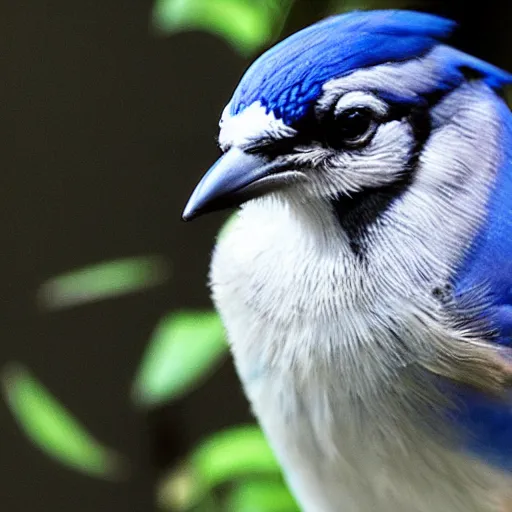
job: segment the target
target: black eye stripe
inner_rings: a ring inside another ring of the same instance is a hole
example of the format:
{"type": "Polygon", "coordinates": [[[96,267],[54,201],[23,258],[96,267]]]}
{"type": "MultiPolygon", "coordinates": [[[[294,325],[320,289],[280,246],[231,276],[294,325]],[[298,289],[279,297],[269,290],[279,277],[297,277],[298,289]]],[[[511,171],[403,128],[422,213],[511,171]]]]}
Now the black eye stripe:
{"type": "MultiPolygon", "coordinates": [[[[325,144],[329,130],[332,126],[334,115],[333,110],[325,111],[318,115],[311,111],[292,127],[297,131],[293,137],[278,138],[271,135],[255,140],[253,144],[249,143],[243,149],[249,153],[261,154],[270,158],[274,158],[291,154],[300,146],[309,146],[313,143],[325,144]]],[[[385,116],[375,113],[375,121],[377,125],[395,121],[405,121],[411,124],[418,151],[431,134],[431,125],[429,111],[432,106],[442,99],[443,95],[435,95],[418,104],[404,104],[390,102],[388,111],[385,116]]],[[[372,110],[367,106],[361,106],[361,109],[372,110]]],[[[353,110],[353,107],[348,107],[346,111],[353,110]]]]}
{"type": "Polygon", "coordinates": [[[278,138],[272,137],[270,136],[259,139],[252,145],[250,144],[244,147],[244,152],[255,154],[262,154],[270,158],[273,158],[292,153],[298,145],[308,144],[312,141],[306,139],[302,134],[298,134],[292,137],[278,138]]]}
{"type": "Polygon", "coordinates": [[[428,108],[412,108],[407,117],[412,128],[417,147],[417,151],[421,150],[423,146],[430,136],[432,130],[432,126],[430,112],[428,108]]]}

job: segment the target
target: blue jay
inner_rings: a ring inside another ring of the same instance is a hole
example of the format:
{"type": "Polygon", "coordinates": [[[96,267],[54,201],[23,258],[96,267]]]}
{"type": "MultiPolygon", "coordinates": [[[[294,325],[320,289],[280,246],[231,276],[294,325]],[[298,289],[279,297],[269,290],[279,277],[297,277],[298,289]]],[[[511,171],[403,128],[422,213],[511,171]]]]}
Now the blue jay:
{"type": "Polygon", "coordinates": [[[210,276],[212,296],[226,329],[236,366],[249,401],[283,469],[286,479],[304,512],[493,512],[505,510],[508,492],[512,492],[512,227],[512,116],[500,93],[512,75],[444,43],[455,26],[450,20],[414,11],[385,10],[350,13],[328,18],[289,37],[259,57],[245,73],[221,117],[219,143],[224,154],[199,183],[184,210],[184,220],[226,207],[241,206],[235,222],[214,248],[210,276]]]}

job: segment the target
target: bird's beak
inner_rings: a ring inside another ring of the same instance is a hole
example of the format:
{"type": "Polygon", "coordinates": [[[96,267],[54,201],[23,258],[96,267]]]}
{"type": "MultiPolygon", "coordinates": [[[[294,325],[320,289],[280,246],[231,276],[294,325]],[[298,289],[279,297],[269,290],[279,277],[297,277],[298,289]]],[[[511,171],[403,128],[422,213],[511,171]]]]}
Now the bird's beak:
{"type": "Polygon", "coordinates": [[[286,167],[278,161],[270,161],[261,156],[245,152],[238,148],[232,148],[217,161],[204,176],[193,192],[182,214],[184,220],[190,220],[202,214],[239,205],[248,200],[262,195],[266,192],[277,188],[290,178],[293,171],[287,171],[286,167]]]}

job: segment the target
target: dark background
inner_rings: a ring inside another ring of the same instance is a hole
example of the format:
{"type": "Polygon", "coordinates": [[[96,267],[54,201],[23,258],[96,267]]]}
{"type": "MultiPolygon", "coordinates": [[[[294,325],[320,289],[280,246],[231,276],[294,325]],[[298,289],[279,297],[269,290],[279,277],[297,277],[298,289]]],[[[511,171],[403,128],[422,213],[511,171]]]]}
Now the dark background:
{"type": "MultiPolygon", "coordinates": [[[[149,32],[150,2],[141,0],[107,1],[34,0],[30,2],[3,2],[0,7],[1,117],[0,217],[2,221],[0,261],[0,364],[21,359],[96,437],[132,459],[134,473],[128,483],[102,482],[65,469],[42,454],[27,441],[4,404],[0,402],[0,506],[5,512],[90,511],[154,511],[154,478],[206,432],[251,418],[229,360],[205,385],[180,402],[144,415],[130,404],[129,393],[136,369],[154,324],[168,311],[182,307],[210,308],[205,279],[213,238],[226,214],[216,214],[187,225],[179,217],[188,196],[201,175],[218,155],[215,142],[218,118],[247,62],[220,39],[198,31],[159,39],[149,32]],[[173,277],[166,286],[59,312],[41,312],[34,297],[39,284],[50,276],[97,261],[147,253],[166,254],[173,263],[173,277]]],[[[464,2],[460,1],[423,2],[423,9],[447,15],[464,24],[455,42],[459,47],[512,71],[511,1],[464,2]]],[[[285,34],[315,20],[321,13],[322,1],[297,1],[285,30],[285,34]]]]}

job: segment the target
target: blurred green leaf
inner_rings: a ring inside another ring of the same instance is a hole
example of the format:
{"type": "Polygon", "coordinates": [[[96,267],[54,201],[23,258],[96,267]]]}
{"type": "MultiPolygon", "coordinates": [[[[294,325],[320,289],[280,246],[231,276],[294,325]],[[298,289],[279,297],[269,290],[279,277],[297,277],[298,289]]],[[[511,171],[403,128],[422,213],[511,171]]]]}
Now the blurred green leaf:
{"type": "Polygon", "coordinates": [[[247,56],[253,54],[277,36],[287,15],[293,0],[156,0],[153,11],[152,20],[154,28],[163,33],[168,34],[184,30],[200,29],[219,35],[229,42],[240,53],[247,56]]]}
{"type": "Polygon", "coordinates": [[[85,267],[54,277],[43,283],[38,292],[38,299],[41,305],[48,309],[59,309],[130,293],[163,283],[170,277],[170,263],[161,256],[145,256],[113,260],[85,267]]]}
{"type": "Polygon", "coordinates": [[[213,311],[184,311],[171,313],[160,322],[153,334],[141,364],[134,386],[132,394],[135,403],[146,406],[153,406],[169,400],[178,398],[205,379],[227,353],[228,349],[224,334],[224,330],[219,316],[213,311]]]}
{"type": "Polygon", "coordinates": [[[259,427],[250,425],[235,427],[216,433],[201,443],[194,451],[185,463],[162,480],[158,490],[158,499],[161,504],[169,508],[177,510],[187,510],[201,501],[214,487],[239,478],[256,475],[264,475],[275,478],[280,475],[280,469],[274,456],[262,432],[259,427]]]}
{"type": "Polygon", "coordinates": [[[280,469],[273,453],[261,429],[255,425],[247,425],[235,427],[216,433],[201,443],[193,453],[191,459],[194,469],[204,480],[208,487],[212,487],[231,479],[247,474],[260,473],[280,473],[280,469]]]}
{"type": "Polygon", "coordinates": [[[125,469],[121,457],[103,446],[91,436],[27,369],[17,364],[12,364],[3,369],[1,376],[2,389],[7,403],[18,423],[29,439],[46,453],[62,463],[76,470],[95,476],[107,478],[117,478],[124,475],[125,469]]]}
{"type": "Polygon", "coordinates": [[[298,507],[294,499],[283,482],[259,480],[260,481],[250,481],[239,483],[231,492],[228,497],[225,508],[228,512],[300,512],[298,507]]]}

